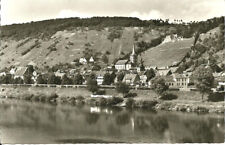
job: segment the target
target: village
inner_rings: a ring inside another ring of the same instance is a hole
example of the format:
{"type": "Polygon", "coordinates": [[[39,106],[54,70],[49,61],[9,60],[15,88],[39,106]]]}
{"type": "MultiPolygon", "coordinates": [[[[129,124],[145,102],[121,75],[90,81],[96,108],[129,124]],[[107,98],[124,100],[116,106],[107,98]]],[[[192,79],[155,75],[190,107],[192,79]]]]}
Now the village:
{"type": "MultiPolygon", "coordinates": [[[[48,72],[42,72],[37,68],[35,63],[31,62],[25,67],[13,67],[7,72],[1,72],[0,75],[1,80],[0,84],[28,85],[37,86],[43,86],[50,87],[48,86],[69,87],[74,87],[78,86],[87,87],[87,79],[92,75],[97,82],[97,85],[103,88],[115,88],[115,84],[121,82],[127,84],[130,88],[137,89],[151,89],[152,80],[156,77],[160,77],[164,79],[166,84],[171,90],[186,91],[195,91],[196,89],[192,72],[194,70],[188,69],[181,73],[177,73],[178,66],[175,65],[159,67],[155,66],[144,66],[143,61],[138,62],[138,56],[135,50],[135,45],[133,45],[133,48],[131,48],[132,53],[130,55],[128,59],[121,59],[115,62],[115,64],[106,65],[105,67],[101,68],[96,60],[92,56],[88,59],[81,57],[74,65],[74,62],[71,62],[72,68],[66,69],[58,69],[50,73],[48,72]]],[[[225,72],[223,71],[218,73],[216,72],[213,73],[214,79],[215,79],[213,88],[210,88],[215,92],[224,91],[225,81],[225,72]]],[[[208,62],[208,64],[204,64],[204,67],[210,67],[208,62]]],[[[164,40],[167,41],[167,39],[164,40]]]]}

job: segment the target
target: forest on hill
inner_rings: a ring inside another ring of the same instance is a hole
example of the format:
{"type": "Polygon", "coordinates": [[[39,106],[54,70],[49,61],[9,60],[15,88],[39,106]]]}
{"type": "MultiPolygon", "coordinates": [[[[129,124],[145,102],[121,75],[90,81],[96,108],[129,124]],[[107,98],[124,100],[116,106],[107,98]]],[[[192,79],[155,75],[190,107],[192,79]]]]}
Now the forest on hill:
{"type": "Polygon", "coordinates": [[[45,38],[49,38],[58,31],[66,30],[70,30],[79,27],[87,27],[96,30],[100,30],[106,27],[149,27],[153,28],[168,27],[174,27],[174,33],[175,33],[184,37],[187,38],[191,37],[196,32],[200,33],[204,33],[218,26],[219,24],[224,23],[224,17],[215,18],[209,19],[206,21],[195,22],[191,22],[187,24],[183,23],[184,24],[169,24],[168,19],[166,20],[159,19],[155,20],[141,20],[137,18],[129,17],[94,17],[90,18],[75,18],[55,19],[36,22],[33,22],[21,24],[17,24],[2,26],[0,27],[1,33],[1,38],[6,39],[10,37],[17,40],[23,39],[28,37],[45,38]]]}

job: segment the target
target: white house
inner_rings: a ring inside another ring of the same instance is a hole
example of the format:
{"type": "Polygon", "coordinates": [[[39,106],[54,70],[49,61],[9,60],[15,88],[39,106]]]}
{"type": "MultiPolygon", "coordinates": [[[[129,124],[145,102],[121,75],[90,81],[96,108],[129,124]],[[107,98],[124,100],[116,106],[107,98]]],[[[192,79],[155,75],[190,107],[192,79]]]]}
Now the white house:
{"type": "Polygon", "coordinates": [[[138,76],[140,77],[140,82],[142,85],[146,85],[147,86],[148,85],[147,80],[147,76],[143,74],[142,74],[138,76]]]}
{"type": "Polygon", "coordinates": [[[58,71],[54,73],[56,75],[54,76],[61,77],[62,78],[65,74],[65,73],[60,71],[59,69],[58,71]]]}
{"type": "Polygon", "coordinates": [[[100,71],[96,73],[96,80],[98,85],[102,85],[103,84],[105,72],[100,71]]]}
{"type": "Polygon", "coordinates": [[[87,64],[87,60],[84,58],[80,58],[79,61],[81,64],[87,64]]]}
{"type": "Polygon", "coordinates": [[[8,72],[12,75],[14,75],[16,71],[16,68],[11,68],[10,72],[8,72]]]}
{"type": "Polygon", "coordinates": [[[28,73],[28,68],[26,67],[18,67],[15,72],[14,75],[14,79],[17,78],[19,78],[24,79],[24,75],[28,73]]]}
{"type": "Polygon", "coordinates": [[[118,71],[125,70],[129,70],[131,67],[131,63],[127,60],[118,60],[116,64],[115,65],[115,69],[120,70],[118,71]]]}
{"type": "Polygon", "coordinates": [[[164,78],[166,82],[167,85],[171,88],[187,88],[189,83],[190,83],[190,77],[189,75],[181,74],[174,74],[169,76],[165,76],[165,78],[164,78]]]}
{"type": "Polygon", "coordinates": [[[6,73],[5,72],[1,72],[0,75],[1,76],[6,76],[6,73]]]}
{"type": "Polygon", "coordinates": [[[92,56],[89,60],[89,63],[94,63],[94,60],[92,56]]]}

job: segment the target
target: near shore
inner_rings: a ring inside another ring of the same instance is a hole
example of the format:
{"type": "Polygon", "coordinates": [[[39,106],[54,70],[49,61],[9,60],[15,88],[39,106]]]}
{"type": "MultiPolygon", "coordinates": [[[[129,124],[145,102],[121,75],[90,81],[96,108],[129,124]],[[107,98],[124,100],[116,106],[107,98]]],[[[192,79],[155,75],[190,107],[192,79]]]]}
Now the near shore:
{"type": "Polygon", "coordinates": [[[156,93],[152,90],[131,90],[131,93],[136,93],[138,96],[131,98],[123,98],[121,94],[119,94],[113,89],[105,89],[107,95],[114,96],[111,98],[91,98],[91,92],[90,92],[84,88],[69,88],[39,87],[17,86],[0,86],[0,98],[7,98],[23,100],[32,101],[42,102],[59,103],[64,103],[74,105],[80,104],[79,105],[85,104],[97,106],[115,106],[128,107],[132,108],[137,107],[158,110],[177,111],[194,112],[217,113],[224,113],[224,94],[220,94],[221,100],[215,102],[204,100],[203,102],[201,99],[201,94],[196,91],[185,92],[179,91],[168,91],[178,97],[172,100],[165,100],[159,99],[156,93]]]}

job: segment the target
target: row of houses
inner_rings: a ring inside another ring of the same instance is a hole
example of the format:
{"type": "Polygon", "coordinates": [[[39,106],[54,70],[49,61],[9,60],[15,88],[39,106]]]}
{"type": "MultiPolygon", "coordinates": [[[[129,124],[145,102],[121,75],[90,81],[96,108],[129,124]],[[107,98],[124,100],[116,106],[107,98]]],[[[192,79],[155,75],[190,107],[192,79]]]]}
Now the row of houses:
{"type": "MultiPolygon", "coordinates": [[[[161,73],[157,72],[156,75],[164,78],[167,85],[171,88],[187,88],[191,81],[191,77],[187,74],[181,74],[173,73],[175,74],[165,73],[161,73]]],[[[123,82],[131,86],[140,86],[151,87],[151,80],[148,80],[147,77],[146,72],[148,71],[142,71],[144,72],[132,73],[124,73],[124,78],[123,76],[122,82],[123,82]]],[[[98,85],[102,85],[104,80],[104,75],[109,72],[104,71],[106,72],[101,71],[103,72],[97,72],[96,74],[96,78],[98,85]]],[[[117,75],[114,80],[114,84],[118,83],[118,75],[117,75]]]]}

